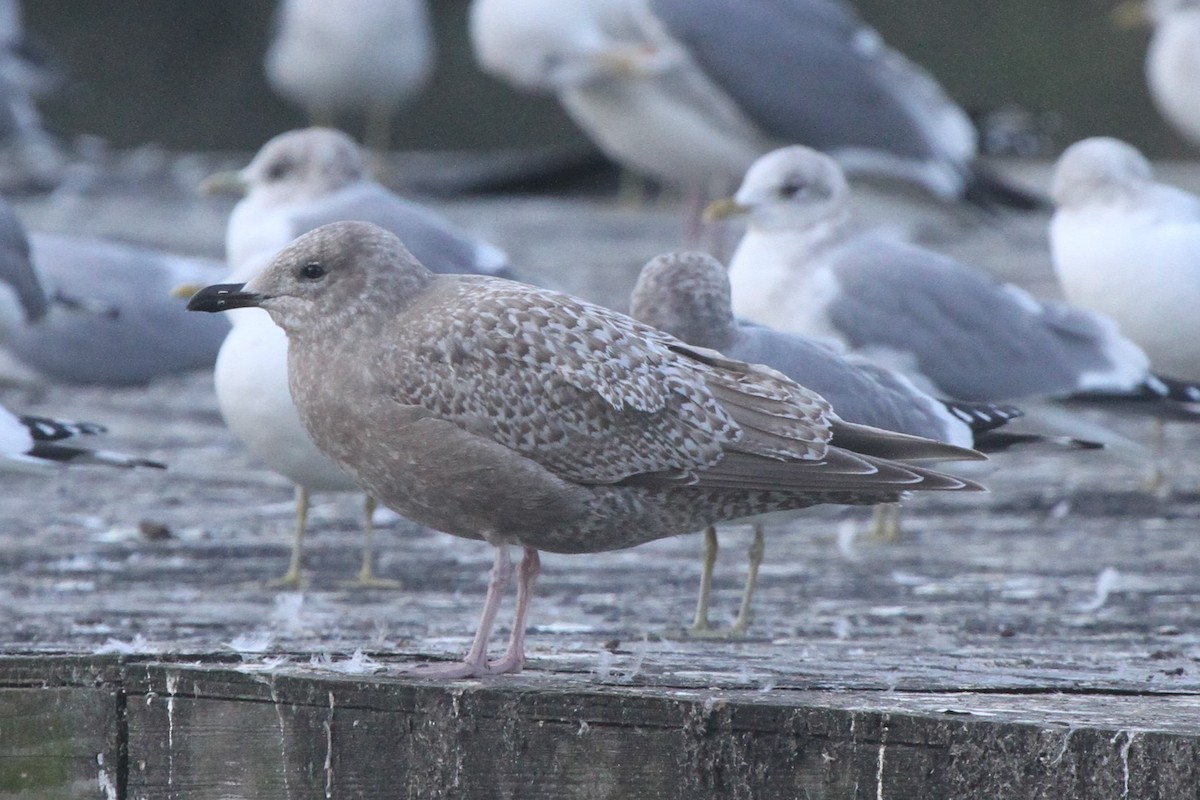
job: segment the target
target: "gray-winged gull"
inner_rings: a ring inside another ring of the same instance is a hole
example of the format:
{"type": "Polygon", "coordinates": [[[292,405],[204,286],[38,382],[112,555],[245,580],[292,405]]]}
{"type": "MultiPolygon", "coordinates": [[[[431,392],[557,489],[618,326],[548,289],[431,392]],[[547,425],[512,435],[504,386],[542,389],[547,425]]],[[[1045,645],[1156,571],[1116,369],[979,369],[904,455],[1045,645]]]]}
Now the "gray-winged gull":
{"type": "Polygon", "coordinates": [[[14,188],[51,187],[59,179],[64,159],[53,136],[45,131],[35,100],[40,96],[47,94],[63,83],[64,74],[37,46],[32,46],[24,32],[20,4],[15,0],[3,0],[0,4],[0,158],[4,161],[5,171],[14,188]]]}
{"type": "Polygon", "coordinates": [[[38,416],[17,415],[0,406],[0,471],[43,471],[67,465],[90,464],[128,468],[139,467],[165,468],[164,464],[114,451],[82,447],[65,441],[83,435],[104,433],[105,427],[92,423],[77,422],[38,416]]]}
{"type": "Polygon", "coordinates": [[[280,94],[305,109],[313,122],[330,126],[339,112],[366,112],[366,144],[379,151],[388,149],[391,119],[397,110],[425,87],[432,76],[436,59],[434,38],[426,0],[281,0],[278,8],[274,35],[265,58],[265,73],[271,86],[280,94]]]}
{"type": "Polygon", "coordinates": [[[1154,30],[1146,55],[1145,70],[1148,87],[1158,109],[1177,131],[1195,144],[1200,145],[1200,94],[1195,87],[1200,86],[1200,3],[1195,0],[1125,0],[1114,11],[1120,20],[1134,23],[1151,22],[1154,30]]]}
{"type": "Polygon", "coordinates": [[[221,263],[101,239],[57,234],[27,233],[6,203],[0,202],[0,343],[24,364],[58,382],[115,385],[139,384],[160,376],[211,366],[228,328],[228,323],[200,324],[184,313],[169,291],[180,283],[210,282],[226,271],[221,263]]]}
{"type": "Polygon", "coordinates": [[[1069,146],[1055,166],[1052,194],[1058,207],[1049,228],[1054,269],[1067,299],[1075,305],[1108,315],[1117,321],[1122,332],[1146,351],[1155,370],[1179,379],[1200,382],[1200,197],[1155,181],[1149,162],[1134,147],[1112,138],[1089,138],[1069,146]]]}
{"type": "MultiPolygon", "coordinates": [[[[369,178],[360,148],[345,134],[330,129],[312,128],[285,133],[268,141],[247,167],[236,174],[220,174],[209,180],[209,185],[242,185],[249,191],[231,213],[226,236],[227,255],[233,270],[227,280],[242,282],[249,280],[283,247],[298,235],[328,222],[359,219],[371,220],[398,234],[422,261],[439,272],[510,274],[506,254],[490,244],[471,238],[431,210],[396,195],[369,178]]],[[[222,345],[214,373],[216,394],[224,421],[258,460],[296,485],[296,526],[289,568],[273,585],[299,586],[310,493],[357,490],[355,483],[311,443],[293,406],[287,382],[287,339],[266,313],[248,309],[229,315],[234,326],[222,345]]],[[[373,500],[365,500],[363,564],[355,581],[359,586],[390,585],[373,574],[371,552],[373,500]]]]}
{"type": "Polygon", "coordinates": [[[975,451],[843,422],[821,397],[768,368],[748,365],[682,342],[621,314],[554,292],[484,276],[437,275],[422,267],[395,237],[368,223],[331,224],[299,238],[249,283],[208,287],[193,298],[188,308],[212,311],[251,306],[264,308],[289,336],[289,380],[300,417],[315,443],[381,502],[411,519],[457,536],[488,541],[497,551],[481,622],[465,661],[437,672],[454,676],[519,671],[523,664],[526,617],[539,567],[538,550],[579,554],[617,549],[701,528],[715,521],[826,502],[871,503],[894,500],[906,490],[957,490],[978,488],[966,481],[901,462],[910,458],[980,458],[975,451]],[[508,545],[525,549],[518,573],[517,609],[508,648],[497,662],[486,661],[487,641],[511,570],[508,545]]]}
{"type": "Polygon", "coordinates": [[[349,136],[335,129],[317,127],[287,131],[266,142],[247,166],[236,172],[216,173],[202,184],[206,191],[230,190],[246,193],[232,213],[226,232],[226,257],[234,270],[253,255],[272,255],[301,234],[331,222],[350,220],[370,221],[400,237],[413,252],[421,254],[435,271],[484,273],[513,278],[506,255],[495,247],[472,238],[430,209],[395,194],[371,178],[361,150],[349,136]]]}
{"type": "Polygon", "coordinates": [[[797,141],[831,153],[850,171],[913,183],[944,200],[966,199],[980,204],[1035,208],[1043,202],[982,169],[976,161],[976,132],[967,116],[928,73],[891,48],[844,3],[837,0],[473,0],[470,31],[477,59],[484,69],[522,88],[555,92],[567,111],[609,156],[626,165],[674,183],[703,188],[717,179],[731,186],[760,154],[797,141]]]}
{"type": "MultiPolygon", "coordinates": [[[[1014,406],[941,400],[925,393],[899,373],[858,357],[841,355],[827,343],[734,318],[728,274],[721,263],[705,253],[676,252],[659,255],[644,266],[630,298],[630,315],[696,346],[709,348],[741,361],[768,365],[825,397],[843,420],[987,451],[1006,448],[1012,445],[1045,441],[1049,438],[1031,434],[1009,434],[995,430],[1022,414],[1014,406]]],[[[743,632],[748,624],[750,603],[764,546],[762,524],[755,520],[749,572],[738,615],[730,630],[735,633],[743,632]]],[[[714,528],[706,529],[704,563],[693,633],[709,630],[707,607],[717,543],[714,528]]],[[[1072,447],[1095,447],[1092,443],[1054,438],[1052,443],[1072,447]]]]}
{"type": "Polygon", "coordinates": [[[1146,353],[1119,332],[1113,320],[1067,304],[1041,299],[940,254],[854,228],[847,203],[849,192],[841,170],[832,159],[808,148],[793,145],[761,157],[749,171],[734,198],[714,205],[716,215],[745,214],[749,227],[731,259],[730,272],[735,312],[748,318],[787,331],[832,338],[910,376],[918,376],[921,387],[955,399],[993,401],[1094,393],[1108,395],[1165,395],[1169,388],[1152,375],[1146,353]]]}
{"type": "Polygon", "coordinates": [[[49,300],[31,258],[29,244],[23,225],[9,204],[0,198],[0,346],[4,346],[20,329],[45,317],[49,309],[49,300]]]}
{"type": "MultiPolygon", "coordinates": [[[[1154,180],[1150,163],[1134,147],[1113,138],[1095,137],[1075,143],[1062,154],[1055,167],[1052,192],[1057,208],[1049,228],[1053,267],[1068,301],[1117,320],[1123,333],[1145,350],[1155,371],[1170,376],[1173,390],[1194,411],[1200,399],[1200,317],[1200,197],[1154,180]]],[[[1168,489],[1160,456],[1164,441],[1164,416],[1157,417],[1154,438],[1160,457],[1146,483],[1149,489],[1159,491],[1168,489]]],[[[1176,414],[1177,418],[1195,420],[1195,414],[1176,414]]]]}

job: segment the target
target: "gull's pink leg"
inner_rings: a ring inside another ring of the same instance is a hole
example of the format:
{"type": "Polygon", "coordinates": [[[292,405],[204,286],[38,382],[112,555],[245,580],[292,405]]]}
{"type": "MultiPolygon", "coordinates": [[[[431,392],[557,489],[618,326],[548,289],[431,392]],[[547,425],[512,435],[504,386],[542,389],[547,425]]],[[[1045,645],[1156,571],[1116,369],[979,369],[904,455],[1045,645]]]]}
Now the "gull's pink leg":
{"type": "Polygon", "coordinates": [[[529,547],[524,547],[524,556],[517,570],[518,583],[515,616],[508,646],[501,658],[488,664],[489,672],[496,674],[521,672],[524,662],[524,640],[527,614],[536,581],[540,573],[540,558],[537,550],[529,547]]]}
{"type": "MultiPolygon", "coordinates": [[[[512,572],[512,566],[507,545],[496,546],[496,553],[482,615],[471,647],[463,662],[456,664],[423,665],[414,669],[410,672],[421,677],[457,678],[480,676],[488,673],[487,646],[498,609],[512,572]]],[[[520,613],[521,591],[518,596],[518,613],[520,613]]],[[[521,566],[525,571],[525,560],[521,566]]]]}

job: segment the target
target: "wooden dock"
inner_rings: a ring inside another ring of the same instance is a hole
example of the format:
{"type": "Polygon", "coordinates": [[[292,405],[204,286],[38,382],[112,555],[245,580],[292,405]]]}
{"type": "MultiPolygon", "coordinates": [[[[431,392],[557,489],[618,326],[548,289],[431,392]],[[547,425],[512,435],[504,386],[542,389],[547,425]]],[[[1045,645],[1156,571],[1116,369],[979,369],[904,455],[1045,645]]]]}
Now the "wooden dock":
{"type": "MultiPolygon", "coordinates": [[[[115,446],[170,462],[165,474],[74,471],[47,478],[4,475],[0,506],[0,798],[747,798],[1175,798],[1200,796],[1200,476],[1198,427],[1168,426],[1166,448],[1170,490],[1158,498],[1140,490],[1146,459],[1118,452],[999,455],[986,497],[919,497],[908,506],[900,542],[870,541],[862,510],[821,509],[771,529],[754,624],[742,641],[699,641],[678,635],[690,615],[699,571],[697,536],[657,542],[629,551],[589,556],[547,556],[531,616],[530,663],[522,676],[441,683],[407,677],[408,665],[465,653],[484,591],[490,548],[386,519],[379,526],[377,571],[404,584],[401,590],[353,590],[340,585],[358,569],[358,500],[349,496],[323,498],[314,511],[304,591],[279,593],[261,586],[284,569],[291,528],[291,490],[251,461],[221,423],[206,374],[118,390],[60,387],[4,389],[0,400],[10,407],[106,422],[115,446]]],[[[645,258],[670,246],[678,232],[672,207],[637,211],[590,199],[496,198],[441,203],[449,214],[508,248],[528,275],[617,306],[645,258]]],[[[189,199],[129,193],[31,199],[18,207],[34,225],[126,235],[197,251],[218,252],[225,209],[189,199]]],[[[946,227],[947,246],[1039,291],[1049,286],[1041,221],[1017,221],[1006,231],[946,227]]],[[[736,608],[748,535],[736,528],[723,535],[713,617],[726,621],[736,608]]],[[[1149,439],[1149,422],[1127,418],[1112,423],[1132,441],[1149,439]]]]}

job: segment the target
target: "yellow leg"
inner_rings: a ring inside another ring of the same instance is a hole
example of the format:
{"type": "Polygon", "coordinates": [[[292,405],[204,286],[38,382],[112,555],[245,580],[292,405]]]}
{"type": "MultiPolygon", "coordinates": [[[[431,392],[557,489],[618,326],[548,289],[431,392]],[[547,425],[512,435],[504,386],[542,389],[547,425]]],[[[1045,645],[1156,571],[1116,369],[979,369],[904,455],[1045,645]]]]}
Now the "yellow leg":
{"type": "Polygon", "coordinates": [[[374,530],[373,521],[373,514],[377,507],[377,503],[373,497],[366,495],[364,499],[364,532],[361,569],[353,580],[344,582],[344,585],[355,588],[400,588],[401,584],[397,581],[379,577],[374,574],[372,564],[373,549],[372,544],[374,530]]]}
{"type": "Polygon", "coordinates": [[[297,484],[295,488],[295,531],[289,567],[282,577],[270,581],[265,585],[269,588],[299,588],[303,583],[301,571],[304,542],[309,506],[309,496],[307,490],[297,484]]]}
{"type": "Polygon", "coordinates": [[[1166,475],[1165,466],[1165,432],[1166,422],[1160,417],[1155,417],[1153,421],[1153,430],[1152,435],[1153,451],[1151,468],[1143,483],[1142,487],[1145,492],[1158,497],[1165,497],[1169,495],[1171,487],[1166,475]]]}
{"type": "Polygon", "coordinates": [[[757,522],[753,524],[754,538],[749,549],[748,568],[748,573],[738,614],[729,630],[730,635],[744,636],[748,627],[751,615],[752,598],[756,587],[759,570],[765,553],[765,538],[762,524],[757,522]]]}
{"type": "Polygon", "coordinates": [[[901,533],[901,527],[900,523],[901,513],[900,505],[896,503],[877,504],[873,509],[873,514],[871,532],[872,537],[878,540],[888,542],[895,542],[899,540],[901,533]]]}
{"type": "Polygon", "coordinates": [[[366,113],[364,136],[364,145],[378,157],[385,158],[390,144],[393,111],[391,107],[383,105],[373,105],[366,113]]]}
{"type": "Polygon", "coordinates": [[[713,572],[719,548],[715,527],[709,525],[704,532],[704,546],[702,552],[702,572],[694,621],[688,632],[692,635],[702,635],[712,630],[708,617],[713,572]]]}

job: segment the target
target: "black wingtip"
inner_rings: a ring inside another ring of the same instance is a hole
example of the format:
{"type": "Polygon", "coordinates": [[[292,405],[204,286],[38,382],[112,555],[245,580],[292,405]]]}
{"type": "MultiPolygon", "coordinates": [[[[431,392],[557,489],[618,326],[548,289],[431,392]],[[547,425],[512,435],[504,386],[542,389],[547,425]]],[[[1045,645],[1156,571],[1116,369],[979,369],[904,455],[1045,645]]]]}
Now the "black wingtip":
{"type": "Polygon", "coordinates": [[[195,293],[188,301],[187,310],[215,313],[238,308],[257,307],[263,298],[260,294],[243,292],[244,283],[235,284],[217,284],[206,287],[195,293]]]}

